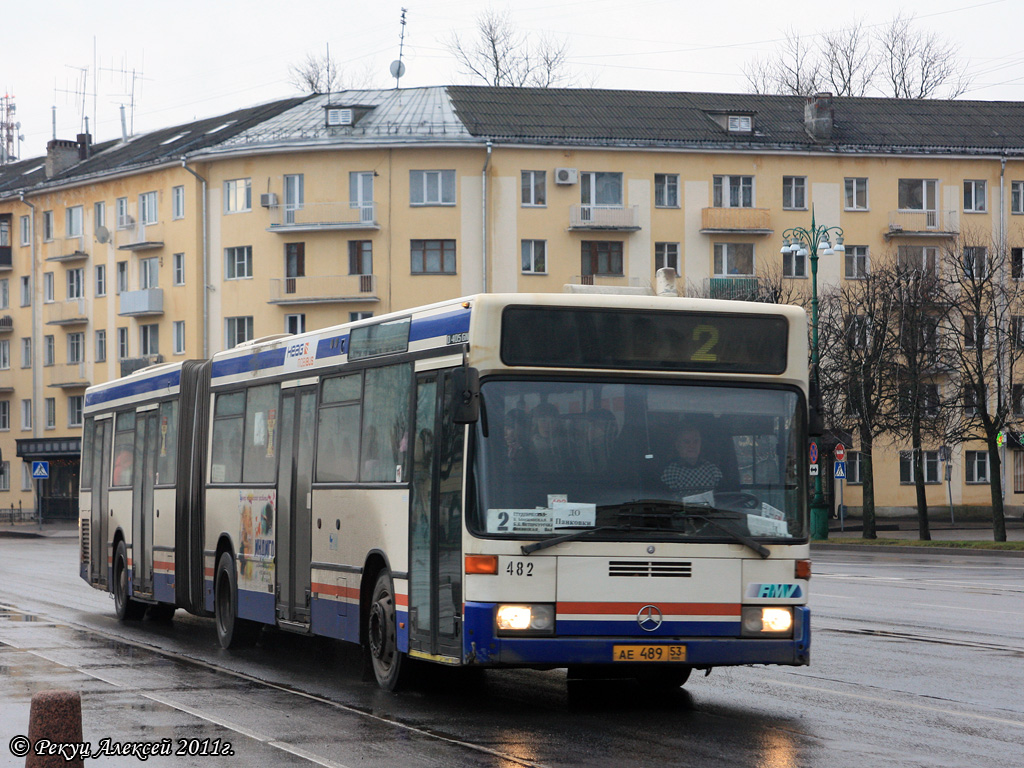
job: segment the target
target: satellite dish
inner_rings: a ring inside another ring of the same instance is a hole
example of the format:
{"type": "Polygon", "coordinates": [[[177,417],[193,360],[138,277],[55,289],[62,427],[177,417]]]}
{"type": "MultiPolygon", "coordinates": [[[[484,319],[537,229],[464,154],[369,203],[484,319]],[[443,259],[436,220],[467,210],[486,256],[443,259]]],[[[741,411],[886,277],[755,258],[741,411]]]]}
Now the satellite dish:
{"type": "Polygon", "coordinates": [[[106,227],[102,225],[98,225],[95,230],[95,237],[99,243],[105,243],[109,242],[110,238],[110,232],[106,227]]]}
{"type": "Polygon", "coordinates": [[[391,77],[400,78],[406,73],[406,68],[403,62],[399,59],[392,62],[390,66],[391,77]]]}

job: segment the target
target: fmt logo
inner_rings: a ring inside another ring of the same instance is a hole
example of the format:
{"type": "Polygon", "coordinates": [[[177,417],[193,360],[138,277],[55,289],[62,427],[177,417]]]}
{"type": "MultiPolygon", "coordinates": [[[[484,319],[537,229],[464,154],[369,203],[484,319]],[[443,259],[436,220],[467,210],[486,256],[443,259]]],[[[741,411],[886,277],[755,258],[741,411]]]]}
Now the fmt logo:
{"type": "Polygon", "coordinates": [[[789,599],[802,597],[802,592],[801,585],[797,584],[787,584],[780,583],[776,584],[754,584],[750,585],[749,593],[751,597],[775,599],[789,599]]]}

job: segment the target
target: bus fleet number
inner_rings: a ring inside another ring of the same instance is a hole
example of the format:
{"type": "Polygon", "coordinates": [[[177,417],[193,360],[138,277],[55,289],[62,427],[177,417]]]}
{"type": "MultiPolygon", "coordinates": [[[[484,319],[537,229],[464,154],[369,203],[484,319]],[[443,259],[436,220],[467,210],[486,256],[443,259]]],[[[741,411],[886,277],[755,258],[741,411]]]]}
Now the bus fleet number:
{"type": "Polygon", "coordinates": [[[510,561],[505,568],[507,574],[511,576],[526,577],[532,577],[534,565],[532,562],[525,563],[521,561],[513,562],[510,561]]]}

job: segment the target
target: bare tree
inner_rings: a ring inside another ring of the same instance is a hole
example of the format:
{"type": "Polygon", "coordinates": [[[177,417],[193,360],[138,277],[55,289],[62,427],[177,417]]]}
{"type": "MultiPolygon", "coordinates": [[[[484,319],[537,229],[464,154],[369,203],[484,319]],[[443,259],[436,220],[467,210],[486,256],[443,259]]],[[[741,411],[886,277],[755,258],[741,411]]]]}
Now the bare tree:
{"type": "Polygon", "coordinates": [[[881,90],[896,98],[920,99],[940,96],[940,90],[945,89],[944,97],[952,99],[964,94],[972,79],[967,75],[966,66],[959,63],[959,45],[932,32],[917,30],[913,17],[899,13],[878,34],[876,38],[880,51],[879,69],[881,90]]]}
{"type": "Polygon", "coordinates": [[[865,96],[875,78],[879,63],[877,55],[873,52],[869,35],[865,31],[862,20],[855,20],[849,26],[823,33],[820,38],[819,53],[823,62],[824,76],[836,96],[865,96]]]}
{"type": "Polygon", "coordinates": [[[477,19],[476,35],[466,40],[453,31],[445,44],[465,74],[493,86],[530,87],[551,87],[571,84],[573,78],[567,71],[568,43],[545,35],[533,42],[515,25],[510,11],[486,10],[477,19]]]}
{"type": "Polygon", "coordinates": [[[344,71],[339,68],[336,61],[326,53],[318,54],[309,52],[301,63],[289,65],[288,83],[299,90],[314,94],[322,94],[340,90],[370,88],[376,79],[373,69],[374,63],[367,60],[359,71],[344,71]]]}
{"type": "Polygon", "coordinates": [[[822,64],[812,44],[791,28],[787,31],[779,51],[767,60],[759,59],[743,67],[744,73],[751,88],[755,93],[776,93],[808,96],[820,91],[823,83],[822,64]]]}

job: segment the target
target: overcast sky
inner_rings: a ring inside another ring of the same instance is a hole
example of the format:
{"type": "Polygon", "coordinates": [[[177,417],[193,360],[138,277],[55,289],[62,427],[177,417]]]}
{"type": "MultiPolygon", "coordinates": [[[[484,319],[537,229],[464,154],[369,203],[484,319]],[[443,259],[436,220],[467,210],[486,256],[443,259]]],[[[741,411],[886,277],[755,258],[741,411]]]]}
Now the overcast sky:
{"type": "Polygon", "coordinates": [[[81,130],[84,112],[97,142],[120,135],[119,104],[130,104],[133,85],[135,106],[128,116],[138,133],[297,94],[288,81],[288,66],[327,49],[348,77],[371,87],[394,87],[387,67],[399,54],[401,7],[407,8],[403,60],[407,67],[402,87],[473,82],[460,72],[443,44],[453,30],[471,36],[480,10],[510,8],[521,31],[533,35],[548,33],[569,43],[570,65],[582,85],[622,89],[746,92],[742,65],[759,55],[767,56],[791,27],[804,36],[850,24],[857,13],[867,26],[885,25],[897,7],[915,15],[920,26],[957,41],[975,82],[964,98],[1024,101],[1024,0],[912,0],[895,5],[883,0],[863,0],[842,7],[825,1],[747,0],[518,0],[514,3],[471,2],[463,0],[295,0],[270,3],[263,0],[132,0],[39,0],[32,2],[3,0],[4,43],[0,48],[0,87],[15,98],[24,158],[41,155],[53,133],[51,108],[57,106],[57,137],[72,138],[81,130]]]}

